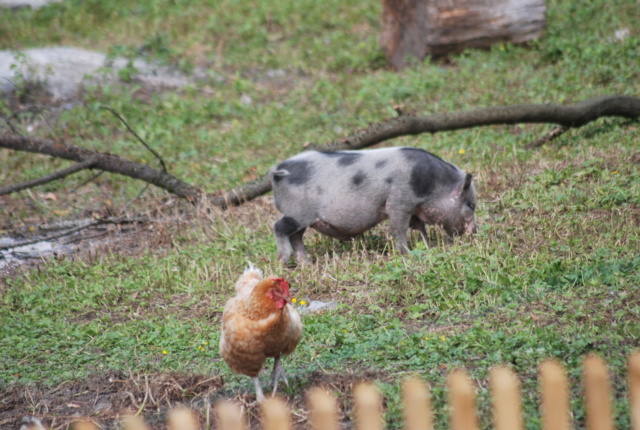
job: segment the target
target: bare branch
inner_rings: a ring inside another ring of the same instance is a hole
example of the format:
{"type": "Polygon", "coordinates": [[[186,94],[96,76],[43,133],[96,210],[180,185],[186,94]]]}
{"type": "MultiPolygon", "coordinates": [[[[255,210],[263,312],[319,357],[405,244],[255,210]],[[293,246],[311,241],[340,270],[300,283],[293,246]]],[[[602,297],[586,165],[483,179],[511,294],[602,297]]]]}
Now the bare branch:
{"type": "Polygon", "coordinates": [[[546,134],[531,142],[525,146],[526,149],[530,149],[540,147],[546,143],[551,141],[565,133],[569,128],[561,125],[556,127],[552,130],[546,134]]]}
{"type": "Polygon", "coordinates": [[[98,222],[92,222],[58,233],[49,236],[26,240],[7,245],[0,245],[0,250],[12,249],[33,244],[44,241],[50,241],[61,237],[70,235],[74,233],[99,224],[98,222]]]}
{"type": "Polygon", "coordinates": [[[89,239],[93,239],[103,237],[109,234],[109,232],[107,231],[103,231],[96,233],[78,237],[70,238],[65,241],[65,245],[69,245],[70,244],[79,242],[84,241],[89,239]]]}
{"type": "Polygon", "coordinates": [[[13,243],[6,245],[0,245],[0,250],[7,250],[29,245],[40,242],[54,240],[63,237],[68,236],[91,227],[95,227],[106,224],[123,224],[146,221],[146,219],[138,217],[133,219],[127,218],[107,218],[89,221],[72,228],[53,234],[13,243]]]}
{"type": "Polygon", "coordinates": [[[271,182],[271,177],[269,173],[267,173],[259,179],[252,181],[234,189],[210,196],[207,196],[209,201],[216,206],[224,208],[231,206],[239,205],[243,203],[251,200],[270,191],[272,187],[271,182]]]}
{"type": "MultiPolygon", "coordinates": [[[[74,228],[79,226],[88,224],[97,220],[94,218],[83,218],[85,219],[80,219],[56,221],[49,224],[38,225],[38,232],[52,232],[61,230],[74,228]]],[[[115,217],[99,218],[105,224],[128,224],[145,222],[149,221],[149,218],[142,216],[131,218],[115,217]]],[[[21,228],[14,228],[10,229],[15,233],[20,234],[26,234],[31,230],[31,226],[25,226],[21,228]]]]}
{"type": "Polygon", "coordinates": [[[4,115],[0,114],[0,118],[2,118],[6,123],[10,129],[13,134],[20,134],[16,127],[15,127],[11,121],[11,117],[8,117],[4,115]]]}
{"type": "Polygon", "coordinates": [[[103,171],[99,171],[99,172],[93,175],[88,179],[87,179],[80,184],[75,187],[71,190],[72,192],[76,191],[84,186],[90,182],[95,180],[96,179],[105,172],[103,171]]]}
{"type": "Polygon", "coordinates": [[[99,152],[68,144],[57,143],[48,139],[10,135],[0,135],[0,147],[10,149],[43,154],[78,162],[82,162],[96,156],[98,157],[93,166],[96,169],[119,174],[150,183],[188,200],[194,200],[201,194],[200,190],[163,171],[152,168],[147,165],[130,161],[112,154],[99,152]]]}
{"type": "Polygon", "coordinates": [[[128,208],[132,203],[140,198],[148,188],[150,184],[147,183],[143,188],[137,195],[137,196],[125,203],[124,208],[123,206],[123,211],[126,211],[128,208]]]}
{"type": "Polygon", "coordinates": [[[55,180],[61,179],[72,174],[84,169],[90,168],[96,161],[96,156],[89,159],[71,166],[67,168],[36,179],[0,188],[0,196],[8,194],[51,182],[55,180]]]}
{"type": "Polygon", "coordinates": [[[106,106],[100,106],[101,108],[109,111],[125,125],[129,132],[133,134],[143,145],[148,150],[158,159],[161,165],[163,171],[166,173],[167,169],[165,164],[163,160],[158,153],[154,150],[136,133],[122,117],[118,112],[111,108],[106,106]]]}
{"type": "MultiPolygon", "coordinates": [[[[36,103],[32,103],[32,106],[37,112],[40,116],[45,122],[52,132],[53,133],[55,134],[55,130],[40,108],[36,103]]],[[[13,81],[8,78],[4,77],[15,89],[19,91],[20,89],[13,81]]],[[[12,129],[13,131],[13,127],[9,124],[12,129]]],[[[28,97],[31,98],[33,97],[28,97]]]]}
{"type": "Polygon", "coordinates": [[[457,130],[489,125],[503,125],[525,123],[548,123],[561,125],[570,128],[580,127],[601,117],[616,116],[634,119],[640,117],[640,98],[631,96],[602,96],[589,99],[567,106],[544,104],[525,104],[490,107],[461,112],[423,116],[405,115],[393,118],[374,124],[343,139],[331,143],[318,149],[329,150],[358,149],[371,146],[381,142],[401,136],[457,130]]]}

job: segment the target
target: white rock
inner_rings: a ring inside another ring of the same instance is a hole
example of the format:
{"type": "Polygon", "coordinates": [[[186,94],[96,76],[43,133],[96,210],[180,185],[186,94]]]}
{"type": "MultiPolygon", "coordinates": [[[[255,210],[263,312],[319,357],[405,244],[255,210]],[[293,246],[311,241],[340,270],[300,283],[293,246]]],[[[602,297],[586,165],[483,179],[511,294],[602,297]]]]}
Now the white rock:
{"type": "Polygon", "coordinates": [[[252,99],[249,95],[245,94],[243,94],[240,99],[240,102],[244,105],[249,105],[252,103],[252,99]]]}
{"type": "Polygon", "coordinates": [[[308,307],[301,307],[297,308],[298,312],[301,314],[311,313],[334,309],[338,306],[336,301],[325,302],[314,300],[309,303],[308,307]]]}
{"type": "Polygon", "coordinates": [[[614,36],[615,40],[620,41],[622,41],[626,39],[630,36],[630,30],[627,28],[622,28],[620,29],[619,29],[614,32],[614,36]]]}
{"type": "MultiPolygon", "coordinates": [[[[45,87],[55,99],[67,100],[76,97],[81,86],[86,83],[100,83],[119,80],[117,72],[128,66],[128,60],[124,58],[118,58],[111,60],[107,60],[107,56],[101,53],[70,47],[48,47],[28,49],[20,52],[12,51],[0,51],[0,92],[11,92],[15,90],[15,85],[20,85],[22,79],[44,83],[45,87]]],[[[135,60],[132,65],[137,71],[132,78],[136,81],[151,86],[179,87],[189,83],[188,78],[167,68],[159,67],[148,64],[140,60],[135,60]]]]}
{"type": "Polygon", "coordinates": [[[38,9],[47,5],[51,3],[58,3],[63,0],[0,0],[0,7],[9,8],[14,9],[12,8],[17,8],[30,7],[33,9],[38,9]]]}

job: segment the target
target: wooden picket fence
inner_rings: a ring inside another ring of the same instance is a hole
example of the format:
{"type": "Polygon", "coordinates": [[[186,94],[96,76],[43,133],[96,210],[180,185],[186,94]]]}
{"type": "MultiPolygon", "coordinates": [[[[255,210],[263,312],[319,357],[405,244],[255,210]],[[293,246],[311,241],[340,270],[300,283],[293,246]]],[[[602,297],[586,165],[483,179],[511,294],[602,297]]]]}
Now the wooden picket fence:
{"type": "MultiPolygon", "coordinates": [[[[568,381],[563,366],[556,361],[550,360],[541,364],[539,371],[542,425],[544,430],[568,430],[572,428],[568,381]]],[[[611,400],[612,396],[608,371],[605,361],[596,355],[589,355],[584,360],[583,372],[587,430],[614,430],[611,400]]],[[[519,379],[516,374],[506,367],[498,367],[490,371],[490,386],[492,394],[493,420],[495,430],[524,430],[524,418],[522,414],[519,379]]],[[[475,430],[479,428],[475,404],[475,389],[467,373],[457,369],[448,376],[450,416],[450,429],[455,430],[475,430]]],[[[429,387],[419,379],[408,379],[403,382],[404,430],[433,430],[434,426],[429,387]]],[[[383,418],[382,395],[372,383],[361,383],[354,387],[355,430],[384,430],[383,418]]],[[[321,388],[313,388],[308,392],[309,422],[311,430],[340,430],[339,411],[336,397],[321,388]]],[[[267,430],[292,430],[290,412],[285,402],[277,397],[266,400],[261,406],[262,429],[267,430]]],[[[628,377],[632,430],[640,430],[640,351],[629,356],[628,377]]],[[[217,430],[247,430],[241,407],[229,400],[216,404],[217,430]]],[[[170,412],[167,419],[168,430],[201,430],[193,413],[189,409],[179,408],[170,412]]],[[[123,421],[123,430],[150,430],[149,426],[138,416],[123,421]]],[[[73,426],[74,430],[96,430],[95,425],[89,422],[76,422],[73,426]]]]}

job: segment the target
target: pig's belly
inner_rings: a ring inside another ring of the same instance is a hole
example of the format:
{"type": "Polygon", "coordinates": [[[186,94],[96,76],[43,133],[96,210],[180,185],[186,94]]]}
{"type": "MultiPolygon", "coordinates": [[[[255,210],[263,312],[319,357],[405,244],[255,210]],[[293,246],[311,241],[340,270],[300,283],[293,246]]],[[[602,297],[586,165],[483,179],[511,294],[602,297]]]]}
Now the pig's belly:
{"type": "Polygon", "coordinates": [[[310,225],[310,227],[328,236],[341,240],[349,240],[369,230],[388,217],[384,211],[379,211],[368,216],[362,216],[362,214],[353,213],[341,218],[333,216],[320,218],[310,225]],[[355,217],[352,215],[360,215],[355,217]]]}

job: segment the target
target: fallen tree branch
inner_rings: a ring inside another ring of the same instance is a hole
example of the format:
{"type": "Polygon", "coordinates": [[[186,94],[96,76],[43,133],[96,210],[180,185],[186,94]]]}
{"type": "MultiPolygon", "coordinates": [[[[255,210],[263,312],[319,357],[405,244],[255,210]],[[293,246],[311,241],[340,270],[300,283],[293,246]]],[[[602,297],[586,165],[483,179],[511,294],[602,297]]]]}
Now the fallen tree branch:
{"type": "Polygon", "coordinates": [[[159,187],[187,200],[195,200],[200,194],[200,190],[163,171],[152,168],[145,164],[130,161],[109,153],[99,152],[73,145],[58,143],[48,139],[11,135],[0,135],[0,147],[10,149],[43,154],[58,158],[81,162],[97,157],[92,168],[123,175],[134,179],[138,179],[159,187]]]}
{"type": "Polygon", "coordinates": [[[98,238],[103,237],[109,234],[109,232],[107,231],[103,231],[101,232],[87,235],[79,237],[71,238],[65,241],[64,245],[69,245],[73,243],[81,242],[86,240],[98,238]]]}
{"type": "Polygon", "coordinates": [[[92,227],[96,227],[107,224],[124,224],[148,221],[144,218],[139,217],[134,219],[126,218],[106,218],[95,220],[90,220],[73,227],[57,233],[51,234],[47,236],[42,236],[5,245],[0,245],[0,250],[7,250],[29,245],[45,241],[49,241],[61,238],[92,227]]]}
{"type": "Polygon", "coordinates": [[[167,169],[163,159],[161,158],[159,154],[146,143],[129,125],[122,117],[118,112],[111,108],[106,106],[99,106],[103,109],[107,110],[111,113],[124,124],[128,131],[136,137],[139,142],[159,160],[162,169],[166,174],[167,169]]]}
{"type": "MultiPolygon", "coordinates": [[[[97,220],[94,218],[85,218],[79,219],[57,221],[49,224],[37,225],[37,232],[51,232],[73,228],[89,224],[97,220]]],[[[140,223],[145,223],[151,221],[147,216],[138,216],[129,218],[123,217],[112,217],[100,218],[102,225],[115,224],[122,225],[140,223]]],[[[19,228],[11,228],[7,226],[0,226],[0,228],[8,229],[13,234],[27,234],[34,231],[30,229],[33,227],[26,225],[19,228]]],[[[157,220],[153,220],[153,222],[158,222],[157,220]]]]}
{"type": "Polygon", "coordinates": [[[90,227],[99,225],[99,222],[90,222],[90,223],[83,225],[58,233],[44,237],[26,240],[7,245],[0,245],[0,250],[4,250],[13,249],[20,247],[29,245],[45,241],[49,241],[70,235],[72,234],[90,227]]]}
{"type": "Polygon", "coordinates": [[[226,191],[221,194],[207,196],[209,202],[215,206],[223,208],[230,206],[238,205],[251,200],[270,191],[272,187],[270,174],[268,172],[260,178],[228,191],[226,191]]]}
{"type": "Polygon", "coordinates": [[[84,169],[92,167],[96,161],[96,156],[89,159],[71,166],[67,168],[39,178],[32,180],[0,188],[0,196],[8,194],[51,182],[55,180],[63,178],[84,169]]]}
{"type": "Polygon", "coordinates": [[[525,146],[526,149],[530,149],[539,147],[555,139],[565,133],[569,128],[563,125],[556,127],[552,130],[546,134],[540,137],[526,145],[525,146]]]}
{"type": "MultiPolygon", "coordinates": [[[[56,132],[56,131],[50,123],[46,116],[45,116],[40,108],[37,103],[30,103],[31,105],[32,106],[28,109],[32,108],[35,109],[38,114],[47,125],[53,134],[57,133],[56,132]]],[[[19,86],[10,79],[5,77],[6,80],[14,87],[16,91],[20,91],[20,90],[19,86]]],[[[30,94],[28,97],[30,100],[32,97],[30,94]]]]}
{"type": "Polygon", "coordinates": [[[99,171],[99,172],[93,175],[88,179],[87,179],[80,184],[73,188],[71,191],[72,192],[76,191],[84,186],[90,182],[96,179],[105,172],[103,171],[99,171]]]}
{"type": "Polygon", "coordinates": [[[526,104],[491,107],[459,112],[426,116],[403,115],[374,124],[343,139],[322,147],[322,150],[358,149],[371,146],[381,142],[401,136],[450,131],[489,125],[509,125],[523,123],[547,123],[556,124],[570,128],[577,128],[604,116],[615,116],[633,119],[640,117],[640,98],[631,96],[601,96],[578,102],[568,106],[545,104],[526,104]]]}
{"type": "Polygon", "coordinates": [[[15,134],[19,134],[19,132],[17,129],[13,124],[10,117],[5,116],[1,114],[0,113],[0,118],[2,118],[8,126],[14,135],[15,134]]]}
{"type": "MultiPolygon", "coordinates": [[[[401,136],[457,130],[488,125],[507,125],[523,123],[547,123],[556,124],[567,129],[580,127],[601,117],[614,116],[635,119],[640,118],[640,98],[631,96],[600,96],[581,101],[568,106],[545,104],[523,104],[483,108],[467,111],[427,116],[406,115],[399,111],[400,116],[385,120],[358,131],[351,135],[323,146],[312,145],[309,149],[329,150],[362,149],[401,136]]],[[[119,174],[150,183],[189,201],[195,202],[202,197],[206,197],[214,206],[225,207],[232,205],[238,205],[271,191],[271,179],[268,173],[258,179],[228,191],[224,191],[204,196],[200,188],[186,183],[166,172],[152,168],[144,164],[132,162],[112,154],[98,152],[76,146],[57,143],[50,140],[11,135],[0,135],[0,147],[9,149],[39,153],[78,162],[82,162],[98,156],[93,168],[119,174]]]]}

